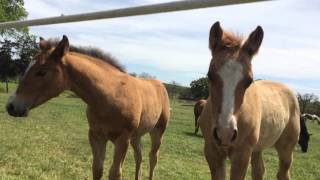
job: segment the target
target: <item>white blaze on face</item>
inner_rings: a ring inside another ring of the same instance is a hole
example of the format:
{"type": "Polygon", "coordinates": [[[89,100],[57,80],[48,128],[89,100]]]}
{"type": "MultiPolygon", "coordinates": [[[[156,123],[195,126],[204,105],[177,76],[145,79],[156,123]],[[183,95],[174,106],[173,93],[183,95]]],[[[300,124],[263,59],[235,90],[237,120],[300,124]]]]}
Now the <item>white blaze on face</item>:
{"type": "Polygon", "coordinates": [[[31,60],[25,72],[25,75],[27,73],[36,62],[36,60],[31,60]]]}
{"type": "MultiPolygon", "coordinates": [[[[11,95],[8,100],[8,103],[12,103],[16,101],[16,96],[17,98],[16,91],[15,89],[14,91],[11,95]]],[[[24,74],[26,74],[36,62],[36,60],[31,60],[29,64],[26,69],[24,74]]]]}
{"type": "Polygon", "coordinates": [[[13,101],[16,97],[16,90],[14,90],[14,91],[11,95],[8,100],[8,103],[12,103],[13,101]]]}
{"type": "Polygon", "coordinates": [[[235,91],[239,81],[243,79],[243,67],[241,63],[237,61],[233,60],[228,60],[218,71],[218,75],[219,75],[223,83],[222,93],[222,97],[221,114],[219,114],[219,119],[218,117],[219,125],[225,128],[236,128],[236,121],[234,116],[233,115],[234,111],[235,97],[235,91]]]}

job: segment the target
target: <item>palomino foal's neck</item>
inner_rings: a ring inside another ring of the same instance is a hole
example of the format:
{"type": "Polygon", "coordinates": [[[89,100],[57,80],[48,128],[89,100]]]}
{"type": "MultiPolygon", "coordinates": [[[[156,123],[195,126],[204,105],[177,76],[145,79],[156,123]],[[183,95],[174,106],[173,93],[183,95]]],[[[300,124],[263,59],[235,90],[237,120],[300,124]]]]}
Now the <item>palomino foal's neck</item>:
{"type": "Polygon", "coordinates": [[[100,60],[83,55],[75,53],[69,53],[64,60],[65,71],[67,78],[68,89],[74,92],[88,104],[94,106],[103,99],[112,98],[112,90],[114,82],[118,80],[120,76],[124,74],[117,69],[110,65],[100,60]]]}

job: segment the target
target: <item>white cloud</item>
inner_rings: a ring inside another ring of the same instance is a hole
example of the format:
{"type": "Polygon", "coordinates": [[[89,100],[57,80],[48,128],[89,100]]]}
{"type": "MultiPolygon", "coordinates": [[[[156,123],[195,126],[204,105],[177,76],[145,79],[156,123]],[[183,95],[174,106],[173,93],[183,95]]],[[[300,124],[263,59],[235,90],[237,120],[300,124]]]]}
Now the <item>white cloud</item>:
{"type": "Polygon", "coordinates": [[[320,75],[318,67],[320,67],[320,52],[315,49],[303,49],[295,48],[286,50],[286,49],[262,48],[259,54],[253,61],[254,66],[254,70],[257,74],[268,75],[272,75],[278,77],[296,79],[305,79],[320,80],[320,75]]]}

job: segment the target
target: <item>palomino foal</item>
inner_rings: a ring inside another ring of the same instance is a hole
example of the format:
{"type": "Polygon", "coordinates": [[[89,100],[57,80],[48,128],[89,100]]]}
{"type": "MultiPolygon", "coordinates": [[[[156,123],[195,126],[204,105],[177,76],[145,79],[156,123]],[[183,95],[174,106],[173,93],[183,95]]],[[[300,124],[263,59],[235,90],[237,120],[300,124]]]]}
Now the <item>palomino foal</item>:
{"type": "Polygon", "coordinates": [[[82,48],[70,46],[67,37],[64,35],[62,41],[46,41],[40,38],[40,47],[41,51],[34,57],[15,93],[9,99],[7,106],[7,110],[10,115],[17,116],[27,116],[29,110],[37,106],[58,95],[63,91],[67,89],[75,92],[78,96],[84,100],[87,105],[87,117],[89,124],[89,139],[93,155],[93,164],[92,168],[94,180],[100,179],[103,174],[103,164],[105,157],[107,141],[112,141],[115,146],[113,162],[109,172],[109,179],[121,179],[122,165],[130,142],[134,150],[134,155],[136,163],[136,169],[135,180],[140,179],[140,170],[142,159],[140,141],[142,135],[149,133],[151,137],[150,168],[149,179],[153,179],[153,171],[156,165],[161,141],[169,119],[169,101],[167,92],[162,83],[156,80],[146,80],[133,77],[126,73],[111,57],[96,49],[90,48],[82,48]]]}
{"type": "Polygon", "coordinates": [[[262,42],[263,36],[263,29],[259,26],[253,31],[245,42],[239,37],[227,32],[223,32],[218,21],[212,27],[210,31],[209,45],[212,53],[212,58],[208,73],[209,85],[209,97],[206,105],[200,117],[199,122],[205,141],[204,151],[209,166],[213,180],[222,180],[226,178],[225,162],[226,158],[230,158],[231,162],[231,168],[230,179],[235,180],[244,180],[249,162],[251,157],[252,171],[252,178],[255,180],[263,179],[263,175],[265,171],[262,156],[262,151],[266,148],[273,146],[276,148],[279,158],[279,170],[277,175],[278,179],[285,180],[289,179],[289,169],[291,165],[293,150],[298,140],[300,128],[299,120],[300,114],[298,102],[294,93],[284,85],[275,82],[262,80],[258,81],[253,81],[253,75],[251,65],[251,61],[253,57],[257,52],[262,42]]]}

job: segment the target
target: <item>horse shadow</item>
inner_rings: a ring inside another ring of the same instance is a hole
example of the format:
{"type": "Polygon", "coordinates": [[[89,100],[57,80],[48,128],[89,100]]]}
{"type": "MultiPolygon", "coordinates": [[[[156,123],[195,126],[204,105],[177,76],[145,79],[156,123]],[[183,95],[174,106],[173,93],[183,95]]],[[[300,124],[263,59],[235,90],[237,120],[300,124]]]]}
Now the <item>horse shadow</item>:
{"type": "Polygon", "coordinates": [[[188,136],[200,138],[204,138],[203,137],[201,134],[201,133],[194,134],[193,132],[186,132],[185,130],[184,134],[188,136]]]}
{"type": "Polygon", "coordinates": [[[188,107],[193,107],[195,105],[189,104],[181,104],[181,106],[188,107]]]}

